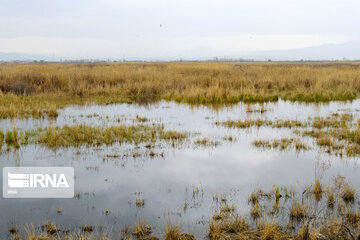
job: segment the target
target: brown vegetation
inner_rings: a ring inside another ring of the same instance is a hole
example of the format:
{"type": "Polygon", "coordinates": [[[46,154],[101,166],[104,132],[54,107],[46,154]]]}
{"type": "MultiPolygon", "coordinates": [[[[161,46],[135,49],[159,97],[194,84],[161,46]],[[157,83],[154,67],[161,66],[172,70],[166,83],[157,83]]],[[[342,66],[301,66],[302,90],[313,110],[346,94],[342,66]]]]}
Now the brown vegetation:
{"type": "Polygon", "coordinates": [[[8,63],[0,64],[0,101],[4,103],[0,109],[0,117],[54,115],[48,111],[64,106],[68,103],[80,103],[87,102],[110,103],[128,101],[135,101],[140,102],[163,99],[194,104],[225,104],[243,101],[255,102],[276,101],[280,98],[293,101],[315,102],[337,100],[350,100],[356,98],[360,91],[360,72],[359,63],[234,63],[218,63],[200,62],[198,63],[120,63],[76,64],[48,64],[30,63],[26,64],[8,63]]]}

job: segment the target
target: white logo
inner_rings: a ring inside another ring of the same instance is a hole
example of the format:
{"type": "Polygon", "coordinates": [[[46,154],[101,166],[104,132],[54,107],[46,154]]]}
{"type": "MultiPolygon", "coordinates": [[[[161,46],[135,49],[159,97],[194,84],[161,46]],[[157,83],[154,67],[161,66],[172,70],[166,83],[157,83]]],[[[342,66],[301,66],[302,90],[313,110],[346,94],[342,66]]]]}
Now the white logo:
{"type": "Polygon", "coordinates": [[[3,167],[3,197],[8,198],[72,198],[74,194],[74,169],[71,167],[3,167]]]}
{"type": "Polygon", "coordinates": [[[57,178],[57,174],[14,174],[9,172],[8,175],[8,186],[12,188],[21,188],[28,187],[32,188],[41,187],[46,188],[50,186],[55,188],[64,187],[69,188],[69,185],[64,174],[60,174],[59,178],[58,176],[57,178]]]}

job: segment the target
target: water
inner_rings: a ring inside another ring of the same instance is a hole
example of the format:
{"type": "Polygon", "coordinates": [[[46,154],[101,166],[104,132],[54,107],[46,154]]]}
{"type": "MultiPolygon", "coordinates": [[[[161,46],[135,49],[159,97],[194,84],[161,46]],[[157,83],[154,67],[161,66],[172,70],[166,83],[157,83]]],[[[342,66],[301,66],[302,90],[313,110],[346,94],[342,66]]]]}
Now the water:
{"type": "MultiPolygon", "coordinates": [[[[192,107],[188,105],[169,102],[161,102],[149,105],[121,104],[102,106],[71,106],[61,110],[56,121],[40,119],[27,119],[19,120],[15,123],[8,119],[0,120],[0,126],[4,131],[16,124],[19,129],[25,130],[52,125],[76,124],[83,123],[95,126],[106,126],[115,125],[119,122],[127,124],[136,124],[136,115],[150,119],[146,124],[157,123],[164,124],[165,129],[190,132],[192,137],[183,144],[175,147],[164,144],[156,145],[153,151],[159,153],[164,152],[164,157],[144,155],[137,158],[132,158],[132,151],[143,153],[147,151],[143,144],[137,147],[130,144],[114,144],[110,146],[70,148],[54,151],[42,146],[34,145],[21,146],[19,150],[3,151],[0,156],[0,166],[72,166],[75,170],[75,192],[77,197],[73,199],[1,199],[0,238],[9,237],[8,228],[14,224],[20,226],[29,222],[39,227],[46,220],[54,221],[63,229],[78,230],[82,224],[97,225],[97,231],[103,231],[112,236],[117,236],[122,227],[135,224],[139,218],[144,219],[151,224],[155,235],[164,231],[164,222],[180,223],[184,230],[195,233],[196,237],[201,238],[206,234],[208,221],[219,206],[213,198],[217,194],[225,194],[230,204],[235,204],[239,212],[246,214],[250,211],[247,201],[249,195],[257,186],[269,190],[273,184],[301,189],[308,185],[313,184],[316,172],[323,182],[330,182],[333,177],[339,174],[344,176],[356,187],[360,187],[359,170],[356,158],[341,158],[330,155],[316,147],[312,139],[305,139],[312,146],[311,150],[298,152],[293,149],[287,151],[263,150],[254,147],[251,143],[257,139],[272,139],[295,136],[292,129],[275,129],[268,127],[241,129],[232,129],[215,125],[216,121],[260,118],[269,120],[284,119],[306,120],[310,117],[326,116],[332,113],[353,113],[356,120],[359,116],[360,100],[350,102],[333,102],[326,104],[302,104],[281,101],[263,105],[268,111],[264,113],[246,113],[247,106],[241,103],[237,105],[215,109],[211,107],[192,107]],[[222,143],[215,147],[197,146],[193,144],[196,138],[205,138],[222,143]],[[135,203],[137,198],[145,198],[145,207],[137,207],[135,203]],[[234,141],[222,140],[228,136],[233,136],[234,141]],[[118,154],[119,157],[107,157],[108,154],[118,154]],[[58,208],[62,208],[62,214],[57,213],[58,208]],[[105,214],[105,209],[109,209],[109,215],[105,214]]],[[[259,104],[252,107],[259,108],[259,104]]]]}

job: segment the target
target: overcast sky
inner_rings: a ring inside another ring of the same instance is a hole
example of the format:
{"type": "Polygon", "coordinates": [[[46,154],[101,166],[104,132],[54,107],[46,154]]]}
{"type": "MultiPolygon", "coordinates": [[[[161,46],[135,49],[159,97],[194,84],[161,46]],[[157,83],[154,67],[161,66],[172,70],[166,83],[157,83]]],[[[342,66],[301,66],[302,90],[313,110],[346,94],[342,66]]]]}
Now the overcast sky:
{"type": "Polygon", "coordinates": [[[157,57],[201,57],[233,55],[246,51],[289,49],[331,43],[340,43],[360,39],[360,0],[220,0],[216,1],[208,0],[94,0],[0,0],[0,52],[16,52],[49,55],[55,54],[59,58],[124,58],[136,57],[140,58],[157,57]]]}

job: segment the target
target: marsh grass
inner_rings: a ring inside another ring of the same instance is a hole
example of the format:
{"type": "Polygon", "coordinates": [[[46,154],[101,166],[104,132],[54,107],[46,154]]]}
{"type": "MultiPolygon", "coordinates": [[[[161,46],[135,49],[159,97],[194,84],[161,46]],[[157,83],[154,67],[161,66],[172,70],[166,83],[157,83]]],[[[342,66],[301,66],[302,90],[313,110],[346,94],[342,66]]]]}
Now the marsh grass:
{"type": "Polygon", "coordinates": [[[164,240],[194,240],[196,239],[193,233],[183,233],[181,227],[177,224],[166,223],[165,225],[165,229],[164,240]]]}
{"type": "Polygon", "coordinates": [[[359,210],[353,211],[353,210],[349,208],[346,214],[346,220],[350,223],[354,225],[357,224],[360,220],[360,212],[359,210]]]}
{"type": "Polygon", "coordinates": [[[214,240],[223,240],[230,239],[239,240],[243,239],[262,240],[269,240],[274,239],[278,240],[287,239],[285,240],[291,239],[292,235],[283,231],[281,227],[272,221],[268,221],[264,219],[261,219],[255,228],[251,227],[247,220],[243,218],[238,217],[234,217],[234,218],[222,220],[223,221],[210,221],[209,226],[208,235],[209,239],[214,240]]]}
{"type": "Polygon", "coordinates": [[[60,206],[58,209],[57,207],[57,212],[58,214],[62,214],[62,208],[60,206]]]}
{"type": "Polygon", "coordinates": [[[260,207],[258,203],[255,203],[252,207],[250,211],[250,214],[252,218],[256,220],[257,219],[261,216],[261,211],[260,207]]]}
{"type": "Polygon", "coordinates": [[[212,220],[209,222],[209,226],[208,235],[209,239],[214,240],[236,239],[237,234],[250,231],[250,227],[248,222],[243,218],[237,216],[232,219],[225,219],[222,221],[216,221],[212,220]]]}
{"type": "Polygon", "coordinates": [[[5,135],[5,141],[8,147],[15,146],[13,147],[18,148],[20,147],[19,140],[19,134],[17,129],[15,128],[12,130],[8,130],[5,135]]]}
{"type": "Polygon", "coordinates": [[[242,128],[259,127],[266,126],[264,127],[281,128],[296,128],[301,127],[303,128],[308,126],[309,124],[308,122],[304,122],[297,120],[278,120],[274,121],[268,120],[263,120],[259,118],[255,119],[235,120],[229,120],[222,122],[215,122],[216,125],[220,125],[231,128],[242,128]]]}
{"type": "Polygon", "coordinates": [[[40,227],[36,227],[32,224],[24,226],[25,234],[21,234],[18,232],[12,236],[12,240],[96,240],[94,239],[101,240],[109,240],[109,237],[101,233],[95,235],[93,232],[92,234],[93,226],[91,232],[90,230],[91,226],[87,225],[83,225],[81,231],[75,232],[71,232],[66,229],[60,229],[53,223],[47,221],[40,227]]]}
{"type": "Polygon", "coordinates": [[[264,148],[272,148],[272,145],[270,141],[268,140],[254,140],[252,144],[256,147],[261,148],[259,147],[264,148]]]}
{"type": "Polygon", "coordinates": [[[54,110],[69,104],[79,104],[89,102],[102,103],[106,104],[131,101],[142,102],[147,102],[159,100],[170,100],[192,104],[229,104],[241,102],[261,102],[276,101],[280,98],[293,101],[318,102],[337,100],[351,100],[356,98],[360,91],[359,70],[359,63],[221,63],[199,62],[195,63],[105,63],[66,64],[8,63],[0,65],[0,102],[4,103],[0,109],[0,117],[30,117],[57,116],[54,110]]]}
{"type": "MultiPolygon", "coordinates": [[[[219,213],[215,213],[209,220],[208,224],[207,239],[214,240],[287,240],[291,239],[302,240],[334,239],[345,240],[349,240],[358,239],[359,235],[360,219],[360,213],[357,205],[353,204],[345,206],[345,200],[342,196],[344,191],[348,191],[349,185],[343,177],[339,176],[334,179],[332,187],[316,181],[313,186],[308,186],[300,197],[288,192],[292,192],[283,187],[273,186],[271,191],[265,192],[260,189],[255,189],[253,197],[249,197],[249,201],[252,205],[249,214],[251,218],[241,216],[236,209],[230,210],[232,214],[225,213],[230,211],[224,211],[219,213]],[[316,197],[321,186],[321,193],[325,188],[328,198],[322,198],[318,201],[316,197]],[[338,206],[339,211],[332,207],[329,212],[326,205],[330,200],[334,206],[338,206]],[[292,201],[288,205],[286,194],[292,201]],[[266,211],[268,207],[272,208],[271,212],[266,211]],[[273,205],[266,204],[275,200],[273,205]],[[273,210],[274,206],[277,210],[273,210]]],[[[95,237],[94,233],[95,227],[82,226],[81,234],[76,234],[68,233],[63,237],[62,232],[55,223],[48,222],[39,229],[32,227],[33,231],[27,231],[25,239],[41,240],[64,239],[77,239],[81,240],[94,239],[110,239],[108,238],[95,237]]],[[[153,236],[151,226],[139,218],[138,222],[135,226],[132,232],[127,225],[121,232],[126,235],[120,238],[123,240],[131,238],[130,233],[136,238],[143,240],[155,240],[159,238],[153,236]]],[[[178,224],[165,223],[165,230],[163,233],[163,240],[195,240],[195,236],[190,233],[184,233],[178,224]]],[[[16,230],[12,230],[17,237],[17,239],[22,239],[16,230]]],[[[219,201],[220,204],[226,204],[226,201],[219,201]]]]}
{"type": "Polygon", "coordinates": [[[224,135],[223,140],[226,141],[232,142],[236,140],[233,136],[225,136],[224,135]]]}
{"type": "MultiPolygon", "coordinates": [[[[353,239],[359,235],[358,231],[360,220],[358,206],[354,204],[356,197],[355,191],[346,181],[344,177],[338,176],[333,179],[333,185],[326,186],[317,179],[314,185],[306,187],[301,196],[293,194],[287,194],[291,200],[291,204],[287,204],[286,198],[281,197],[279,202],[275,199],[278,191],[282,197],[286,195],[284,188],[273,188],[271,198],[263,197],[259,197],[258,200],[252,202],[252,207],[250,210],[250,215],[259,225],[259,219],[268,218],[280,220],[282,232],[291,234],[293,239],[319,239],[320,236],[323,239],[353,239]],[[288,214],[288,224],[284,223],[284,214],[288,214]],[[261,208],[261,213],[257,216],[254,213],[258,214],[261,208]],[[326,193],[326,198],[321,196],[326,193]],[[269,204],[274,199],[273,204],[269,204]],[[255,215],[257,218],[252,217],[255,215]],[[345,195],[350,197],[344,197],[345,195]]],[[[258,189],[253,192],[259,192],[258,189]]],[[[261,196],[261,194],[256,195],[261,196]]]]}
{"type": "Polygon", "coordinates": [[[354,188],[351,186],[347,184],[345,184],[342,188],[341,193],[341,195],[342,199],[346,202],[344,203],[349,203],[354,202],[355,196],[355,188],[354,188]]]}
{"type": "Polygon", "coordinates": [[[265,105],[262,105],[258,108],[251,106],[253,105],[248,104],[246,107],[246,112],[249,113],[262,113],[260,114],[267,112],[268,110],[263,106],[265,105]]]}
{"type": "Polygon", "coordinates": [[[11,94],[4,95],[0,93],[0,102],[2,103],[0,106],[0,118],[44,118],[42,117],[57,118],[58,114],[57,108],[67,105],[61,102],[67,101],[61,97],[47,96],[40,95],[31,97],[29,96],[18,96],[11,94]]]}
{"type": "Polygon", "coordinates": [[[14,225],[12,226],[10,226],[8,230],[8,232],[12,235],[14,235],[18,233],[19,231],[18,232],[18,227],[14,225]]]}
{"type": "Polygon", "coordinates": [[[350,144],[346,145],[346,152],[347,156],[356,156],[360,154],[360,145],[358,144],[350,144]]]}
{"type": "Polygon", "coordinates": [[[82,224],[81,231],[85,233],[93,232],[94,230],[94,226],[85,224],[83,226],[82,224]]]}
{"type": "Polygon", "coordinates": [[[221,220],[225,219],[225,215],[220,213],[215,213],[212,217],[213,220],[221,220]]]}
{"type": "Polygon", "coordinates": [[[259,204],[259,201],[262,195],[263,195],[263,191],[261,189],[257,189],[253,191],[250,195],[248,199],[248,203],[249,202],[253,205],[257,204],[258,202],[259,204]]]}
{"type": "Polygon", "coordinates": [[[199,138],[195,140],[194,144],[197,146],[198,146],[215,147],[221,144],[220,143],[220,142],[208,139],[209,138],[199,138]]]}
{"type": "Polygon", "coordinates": [[[236,121],[232,120],[228,120],[224,122],[215,122],[216,125],[222,125],[231,128],[249,128],[254,126],[258,127],[263,126],[270,125],[273,123],[270,121],[261,120],[260,118],[257,119],[251,120],[245,119],[247,120],[240,120],[236,121]]]}
{"type": "Polygon", "coordinates": [[[329,209],[333,209],[336,202],[336,198],[334,189],[330,187],[327,187],[326,190],[327,201],[327,205],[329,209]]]}
{"type": "Polygon", "coordinates": [[[145,220],[141,220],[140,217],[137,223],[133,232],[131,233],[135,236],[140,238],[142,237],[151,235],[152,232],[150,224],[146,224],[145,220]]]}
{"type": "Polygon", "coordinates": [[[309,148],[309,146],[303,142],[301,142],[301,141],[297,139],[295,142],[295,149],[298,151],[304,150],[308,150],[309,148]]]}
{"type": "Polygon", "coordinates": [[[308,215],[307,211],[304,205],[303,205],[296,200],[294,200],[291,205],[289,212],[289,215],[290,219],[298,221],[304,220],[308,215]]]}
{"type": "Polygon", "coordinates": [[[309,149],[309,146],[303,142],[302,143],[299,139],[289,138],[280,138],[282,139],[268,140],[253,140],[252,145],[258,148],[269,149],[275,149],[280,151],[284,151],[290,149],[290,147],[295,147],[296,151],[307,150],[309,149]]]}
{"type": "MultiPolygon", "coordinates": [[[[174,131],[166,131],[163,125],[129,125],[131,126],[124,125],[119,125],[103,128],[81,124],[72,126],[66,125],[59,127],[49,127],[42,129],[40,128],[35,131],[27,131],[22,134],[22,144],[34,143],[41,144],[53,149],[64,147],[76,146],[77,147],[82,145],[91,146],[95,146],[103,144],[112,144],[116,142],[138,144],[144,142],[149,142],[153,143],[160,140],[166,141],[174,144],[175,143],[184,141],[187,136],[187,133],[182,133],[174,131]]],[[[9,143],[13,143],[16,138],[13,131],[9,133],[9,143]]]]}
{"type": "Polygon", "coordinates": [[[140,115],[136,115],[136,120],[139,122],[145,122],[149,121],[148,118],[139,116],[140,115]]]}
{"type": "MultiPolygon", "coordinates": [[[[313,138],[318,146],[327,153],[342,157],[345,153],[349,157],[353,157],[360,154],[360,119],[356,119],[356,125],[354,122],[354,115],[347,113],[340,114],[336,113],[325,117],[317,117],[303,121],[295,120],[276,120],[272,121],[259,118],[255,119],[235,120],[229,120],[221,122],[215,122],[216,125],[232,128],[242,128],[240,129],[255,127],[288,128],[296,128],[292,132],[302,137],[309,137],[313,138]]],[[[292,146],[298,151],[307,150],[312,149],[309,145],[301,141],[297,138],[281,138],[283,139],[267,140],[260,139],[252,142],[252,145],[259,148],[272,148],[280,150],[285,150],[292,146]]]]}
{"type": "MultiPolygon", "coordinates": [[[[163,141],[170,144],[174,147],[186,140],[189,134],[185,132],[169,131],[165,130],[164,125],[155,124],[149,125],[139,124],[141,125],[125,125],[121,124],[104,128],[82,124],[76,125],[52,126],[24,131],[20,131],[15,127],[4,134],[0,133],[0,148],[5,143],[8,150],[12,147],[18,148],[22,145],[33,144],[40,144],[55,150],[61,147],[65,147],[96,146],[104,144],[109,145],[115,143],[128,143],[136,145],[143,143],[153,146],[155,142],[163,141]]],[[[164,153],[157,153],[151,150],[145,153],[152,157],[158,156],[163,157],[164,153]]],[[[133,155],[135,158],[142,155],[134,151],[133,155]]],[[[110,155],[106,158],[114,157],[118,157],[118,155],[110,155]]]]}
{"type": "Polygon", "coordinates": [[[313,188],[313,193],[315,197],[316,201],[320,201],[321,197],[322,199],[323,192],[323,188],[321,182],[317,179],[315,182],[315,184],[313,188]]]}
{"type": "Polygon", "coordinates": [[[141,198],[136,199],[136,202],[135,203],[137,207],[144,207],[145,205],[145,199],[141,198]]]}
{"type": "Polygon", "coordinates": [[[233,205],[230,205],[226,203],[225,204],[221,206],[220,211],[221,214],[227,215],[231,213],[234,213],[236,211],[236,207],[233,203],[233,205]]]}
{"type": "Polygon", "coordinates": [[[42,227],[42,229],[46,231],[48,235],[52,235],[56,234],[59,230],[59,229],[55,223],[48,221],[47,222],[46,221],[42,227]]]}
{"type": "Polygon", "coordinates": [[[312,122],[313,130],[309,130],[303,131],[302,136],[309,136],[315,139],[318,146],[325,148],[328,153],[333,153],[342,157],[344,153],[351,157],[360,154],[360,130],[359,125],[353,127],[354,115],[346,113],[342,114],[337,114],[337,113],[325,118],[315,118],[312,122]]]}

